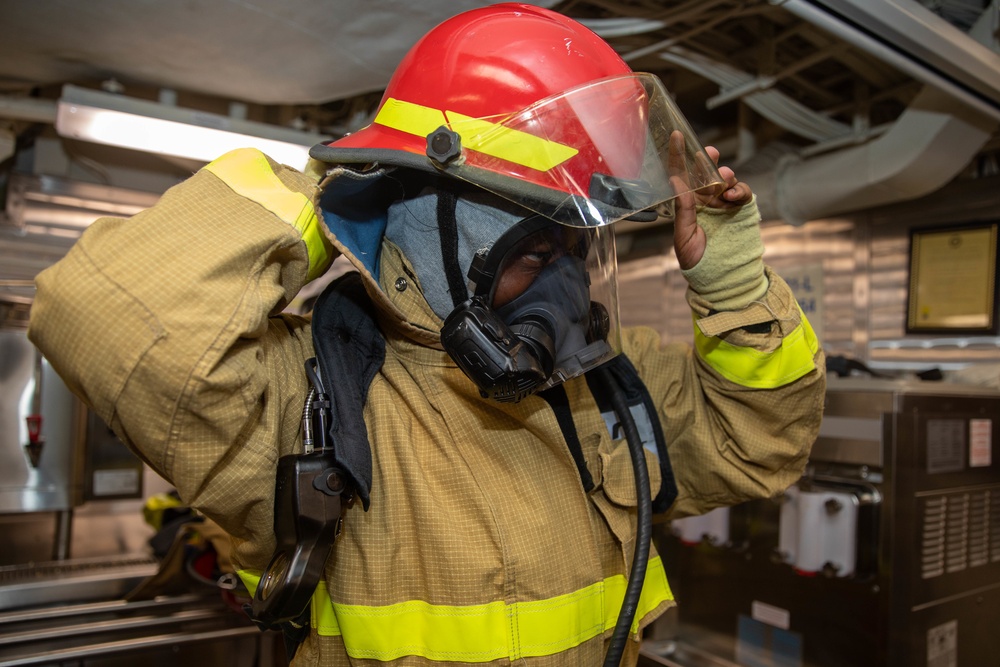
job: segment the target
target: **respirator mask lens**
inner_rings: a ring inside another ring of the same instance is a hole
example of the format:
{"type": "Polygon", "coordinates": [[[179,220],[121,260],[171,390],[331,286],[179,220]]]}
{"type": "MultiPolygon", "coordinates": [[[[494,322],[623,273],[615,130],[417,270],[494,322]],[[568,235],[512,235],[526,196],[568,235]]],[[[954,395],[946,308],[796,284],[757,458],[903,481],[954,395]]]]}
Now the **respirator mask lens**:
{"type": "Polygon", "coordinates": [[[615,356],[621,350],[615,278],[615,247],[612,227],[583,229],[561,225],[538,215],[519,222],[474,259],[469,275],[475,296],[451,312],[442,330],[442,344],[463,371],[478,385],[483,395],[504,402],[513,402],[576,376],[615,356]]]}

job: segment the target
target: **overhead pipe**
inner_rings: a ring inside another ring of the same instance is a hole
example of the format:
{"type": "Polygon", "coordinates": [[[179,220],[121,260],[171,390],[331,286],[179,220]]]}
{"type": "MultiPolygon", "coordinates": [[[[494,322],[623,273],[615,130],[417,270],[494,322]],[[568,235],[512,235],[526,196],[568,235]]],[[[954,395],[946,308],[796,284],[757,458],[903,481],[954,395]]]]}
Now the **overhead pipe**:
{"type": "Polygon", "coordinates": [[[50,124],[54,124],[57,113],[57,107],[54,101],[10,95],[0,95],[0,118],[50,124]]]}
{"type": "Polygon", "coordinates": [[[862,145],[806,159],[786,155],[773,171],[745,179],[757,194],[764,219],[780,218],[795,226],[812,220],[916,198],[932,192],[947,184],[965,168],[1000,125],[996,119],[956,103],[954,99],[928,86],[920,93],[892,127],[877,139],[862,145]]]}

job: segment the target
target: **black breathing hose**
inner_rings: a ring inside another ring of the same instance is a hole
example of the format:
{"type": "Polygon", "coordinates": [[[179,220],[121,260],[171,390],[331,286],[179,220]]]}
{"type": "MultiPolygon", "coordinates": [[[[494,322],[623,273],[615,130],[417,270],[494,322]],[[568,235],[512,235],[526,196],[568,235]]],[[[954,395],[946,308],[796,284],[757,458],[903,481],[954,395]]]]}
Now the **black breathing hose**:
{"type": "Polygon", "coordinates": [[[637,609],[644,582],[648,561],[652,531],[652,501],[644,450],[639,432],[622,390],[614,376],[606,367],[597,368],[603,382],[610,388],[613,407],[621,423],[629,449],[635,479],[637,500],[637,522],[635,547],[627,585],[622,605],[604,662],[604,667],[617,667],[620,663],[637,609]]]}

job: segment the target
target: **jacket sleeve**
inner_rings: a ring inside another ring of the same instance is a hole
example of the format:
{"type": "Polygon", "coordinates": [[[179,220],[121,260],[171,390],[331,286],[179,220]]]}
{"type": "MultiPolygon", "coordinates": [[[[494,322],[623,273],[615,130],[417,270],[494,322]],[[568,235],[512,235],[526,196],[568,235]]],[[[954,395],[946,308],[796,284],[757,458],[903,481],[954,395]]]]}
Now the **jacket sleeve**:
{"type": "Polygon", "coordinates": [[[800,478],[821,422],[825,393],[825,363],[823,351],[786,282],[767,268],[768,287],[765,296],[741,311],[717,312],[692,290],[687,294],[695,319],[695,345],[675,343],[661,346],[659,333],[645,327],[626,331],[625,350],[635,364],[659,410],[671,464],[676,478],[679,495],[668,514],[673,517],[700,514],[714,508],[778,494],[800,478]]]}
{"type": "Polygon", "coordinates": [[[70,387],[155,471],[176,486],[183,500],[217,521],[234,539],[237,554],[246,565],[266,558],[273,547],[272,504],[276,459],[294,448],[305,389],[303,361],[312,351],[307,320],[278,314],[305,282],[327,267],[334,252],[322,233],[314,204],[315,180],[272,161],[253,149],[245,149],[226,154],[165,194],[155,206],[129,219],[104,218],[90,227],[64,259],[38,276],[28,335],[70,387]]]}

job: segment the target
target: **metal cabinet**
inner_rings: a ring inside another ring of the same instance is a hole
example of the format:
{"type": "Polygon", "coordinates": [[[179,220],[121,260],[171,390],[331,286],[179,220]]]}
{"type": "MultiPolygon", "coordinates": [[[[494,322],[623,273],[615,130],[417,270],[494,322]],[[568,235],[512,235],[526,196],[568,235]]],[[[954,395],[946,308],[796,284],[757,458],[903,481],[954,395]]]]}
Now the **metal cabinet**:
{"type": "Polygon", "coordinates": [[[657,540],[680,607],[643,646],[646,664],[695,665],[739,665],[759,667],[979,667],[1000,655],[1000,634],[994,627],[1000,612],[1000,402],[997,392],[946,384],[831,378],[822,428],[804,477],[781,497],[728,508],[728,526],[694,541],[689,527],[660,525],[657,540]]]}

